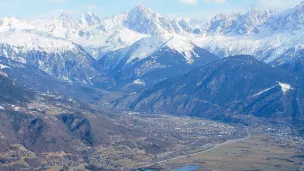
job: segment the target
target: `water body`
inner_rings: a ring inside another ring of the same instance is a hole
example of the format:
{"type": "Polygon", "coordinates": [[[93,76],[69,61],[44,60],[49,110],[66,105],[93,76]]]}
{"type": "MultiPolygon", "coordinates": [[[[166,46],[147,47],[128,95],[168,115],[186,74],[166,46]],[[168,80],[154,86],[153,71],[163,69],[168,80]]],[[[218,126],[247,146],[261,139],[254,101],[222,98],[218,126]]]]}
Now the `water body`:
{"type": "MultiPolygon", "coordinates": [[[[188,166],[181,168],[177,168],[170,171],[194,171],[200,168],[200,166],[188,166]]],[[[158,170],[154,169],[148,168],[150,169],[146,169],[143,171],[156,171],[158,170]]]]}
{"type": "Polygon", "coordinates": [[[200,168],[200,166],[186,166],[188,167],[179,168],[171,170],[172,171],[194,171],[200,168]]]}

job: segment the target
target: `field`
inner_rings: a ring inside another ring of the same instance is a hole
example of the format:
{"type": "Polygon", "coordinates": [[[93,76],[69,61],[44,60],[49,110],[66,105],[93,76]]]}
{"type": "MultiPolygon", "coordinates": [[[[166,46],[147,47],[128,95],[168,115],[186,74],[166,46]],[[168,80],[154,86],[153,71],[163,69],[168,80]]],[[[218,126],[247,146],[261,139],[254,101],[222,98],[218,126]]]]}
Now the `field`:
{"type": "Polygon", "coordinates": [[[205,171],[206,170],[232,171],[243,170],[259,170],[276,171],[280,170],[289,171],[301,170],[301,166],[304,160],[303,155],[299,151],[297,141],[289,140],[290,141],[281,140],[277,137],[268,135],[254,134],[247,139],[239,141],[228,143],[217,147],[209,151],[195,155],[187,156],[183,158],[170,161],[168,163],[158,164],[158,166],[156,167],[165,168],[164,170],[169,170],[174,168],[183,167],[187,165],[195,165],[202,166],[199,170],[205,171]]]}

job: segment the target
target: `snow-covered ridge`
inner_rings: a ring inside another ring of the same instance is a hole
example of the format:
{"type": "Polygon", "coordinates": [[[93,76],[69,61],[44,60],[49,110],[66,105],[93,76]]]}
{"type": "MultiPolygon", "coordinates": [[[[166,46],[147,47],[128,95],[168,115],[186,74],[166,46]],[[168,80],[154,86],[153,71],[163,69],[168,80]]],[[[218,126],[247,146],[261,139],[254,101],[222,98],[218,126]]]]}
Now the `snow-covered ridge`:
{"type": "Polygon", "coordinates": [[[139,40],[129,47],[121,52],[123,56],[129,56],[127,63],[129,63],[135,60],[142,60],[146,58],[146,57],[153,56],[154,53],[160,51],[164,48],[168,48],[184,56],[186,62],[190,64],[194,61],[194,58],[198,58],[200,56],[194,51],[196,47],[196,46],[189,41],[184,37],[176,34],[174,35],[170,34],[166,34],[164,35],[152,36],[139,40]]]}
{"type": "Polygon", "coordinates": [[[99,53],[94,53],[94,50],[98,49],[105,52],[125,47],[130,45],[140,39],[148,36],[133,31],[121,25],[121,22],[114,21],[113,18],[100,19],[96,14],[88,13],[83,15],[80,20],[75,20],[69,16],[65,11],[61,16],[57,18],[47,19],[25,20],[10,17],[2,18],[0,20],[0,33],[1,37],[0,42],[2,44],[8,44],[12,46],[17,46],[27,50],[39,50],[48,52],[52,52],[69,50],[73,48],[73,43],[77,43],[87,49],[94,57],[98,58],[99,53]]]}
{"type": "Polygon", "coordinates": [[[184,19],[174,20],[170,20],[155,13],[151,10],[140,5],[129,12],[120,15],[107,18],[99,18],[96,14],[89,12],[81,16],[79,20],[72,19],[67,12],[63,12],[58,18],[28,20],[24,20],[11,17],[1,18],[0,21],[0,33],[2,37],[0,41],[1,44],[7,44],[14,46],[23,47],[23,49],[32,50],[39,50],[48,52],[61,51],[72,48],[70,41],[83,46],[94,58],[98,59],[108,52],[113,51],[130,46],[137,41],[143,38],[170,33],[179,34],[191,33],[194,29],[184,19]],[[17,41],[16,37],[20,37],[17,41]],[[54,41],[58,41],[58,43],[54,43],[54,41]]]}
{"type": "Polygon", "coordinates": [[[275,15],[275,12],[267,10],[262,11],[260,10],[251,10],[245,14],[233,13],[227,15],[221,14],[215,16],[212,20],[202,24],[202,30],[210,34],[223,34],[242,35],[247,35],[254,34],[259,32],[259,26],[263,25],[264,24],[275,15]]]}
{"type": "MultiPolygon", "coordinates": [[[[37,51],[45,53],[62,53],[68,51],[74,51],[77,49],[75,45],[80,45],[92,56],[96,59],[99,59],[111,52],[120,51],[120,55],[130,55],[128,63],[134,60],[140,60],[152,55],[156,51],[165,46],[183,55],[187,62],[191,64],[194,58],[198,57],[193,49],[196,47],[204,48],[222,57],[226,56],[242,54],[252,55],[268,63],[272,62],[291,49],[301,50],[304,46],[303,40],[304,36],[303,18],[304,12],[304,2],[294,8],[281,13],[266,10],[262,11],[258,10],[252,10],[244,14],[233,13],[228,15],[221,14],[215,16],[212,20],[205,22],[189,22],[183,18],[175,19],[171,19],[164,17],[148,8],[140,5],[129,11],[119,15],[105,18],[101,18],[95,14],[90,12],[84,14],[78,19],[72,19],[66,11],[57,18],[46,19],[24,20],[11,17],[5,17],[0,19],[0,37],[1,55],[10,57],[7,52],[13,51],[17,54],[23,54],[30,51],[37,51]],[[124,54],[123,52],[130,53],[132,50],[132,54],[124,54]],[[8,47],[12,49],[4,49],[8,47]]],[[[26,62],[23,56],[18,56],[14,59],[26,62]]]]}

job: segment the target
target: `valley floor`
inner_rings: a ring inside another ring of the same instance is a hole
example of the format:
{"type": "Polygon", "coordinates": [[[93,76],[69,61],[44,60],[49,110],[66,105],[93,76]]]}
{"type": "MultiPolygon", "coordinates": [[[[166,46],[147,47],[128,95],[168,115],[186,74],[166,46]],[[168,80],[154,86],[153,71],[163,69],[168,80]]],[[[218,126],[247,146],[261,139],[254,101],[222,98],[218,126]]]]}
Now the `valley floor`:
{"type": "Polygon", "coordinates": [[[274,171],[281,170],[288,171],[303,170],[303,164],[304,160],[303,156],[303,152],[298,151],[297,146],[299,142],[294,140],[285,141],[281,140],[276,137],[271,135],[259,134],[254,134],[248,138],[240,141],[234,141],[226,143],[219,145],[214,148],[203,153],[199,153],[185,157],[172,160],[166,163],[160,163],[154,168],[162,168],[162,170],[170,170],[175,168],[182,167],[189,165],[200,166],[200,170],[205,171],[212,170],[225,171],[248,170],[261,170],[274,171]]]}
{"type": "Polygon", "coordinates": [[[11,145],[8,150],[0,153],[0,170],[18,170],[22,169],[37,170],[42,169],[51,171],[64,170],[107,170],[111,171],[118,170],[126,171],[131,170],[144,170],[151,169],[156,171],[161,170],[165,171],[188,166],[199,166],[198,170],[208,171],[213,170],[233,171],[240,170],[303,170],[304,154],[304,140],[293,129],[282,122],[271,122],[258,118],[240,115],[239,117],[250,122],[246,127],[240,124],[229,124],[196,118],[172,116],[168,115],[148,114],[144,114],[133,112],[125,112],[114,114],[104,115],[117,124],[125,126],[131,131],[140,130],[146,133],[141,134],[134,139],[130,139],[116,135],[111,135],[110,141],[106,144],[89,147],[85,146],[79,147],[79,154],[74,154],[63,152],[50,152],[39,154],[33,152],[18,144],[11,145]]]}
{"type": "Polygon", "coordinates": [[[149,164],[148,164],[144,166],[142,166],[143,168],[155,165],[157,165],[165,163],[170,163],[172,161],[178,160],[180,159],[187,158],[187,159],[191,157],[192,156],[200,155],[207,152],[212,151],[214,149],[218,148],[227,144],[234,143],[241,141],[243,141],[250,138],[251,136],[251,135],[248,130],[247,128],[246,133],[247,131],[247,136],[244,138],[237,139],[225,141],[225,142],[218,144],[217,144],[212,147],[211,148],[200,151],[197,151],[200,149],[196,149],[194,150],[199,152],[195,152],[180,156],[171,158],[149,164]]]}
{"type": "Polygon", "coordinates": [[[177,168],[192,168],[193,166],[197,166],[197,171],[208,171],[212,170],[225,171],[242,171],[247,170],[272,171],[282,170],[287,171],[304,170],[304,142],[302,137],[298,136],[294,130],[282,123],[276,122],[277,123],[272,123],[266,120],[249,116],[239,116],[251,121],[249,125],[246,129],[247,134],[245,137],[226,141],[214,145],[208,149],[200,148],[194,149],[187,154],[148,164],[137,170],[145,170],[150,169],[155,170],[173,170],[177,168]]]}

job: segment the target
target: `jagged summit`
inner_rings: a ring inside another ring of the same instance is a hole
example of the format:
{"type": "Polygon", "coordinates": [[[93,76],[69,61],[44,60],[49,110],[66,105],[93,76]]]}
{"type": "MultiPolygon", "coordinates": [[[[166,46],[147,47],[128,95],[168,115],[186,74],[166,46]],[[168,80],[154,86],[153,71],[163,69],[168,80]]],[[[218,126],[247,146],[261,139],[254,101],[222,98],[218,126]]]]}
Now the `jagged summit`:
{"type": "Polygon", "coordinates": [[[140,3],[136,5],[131,11],[147,12],[149,12],[153,13],[152,9],[149,8],[145,6],[140,3]]]}
{"type": "Polygon", "coordinates": [[[154,16],[160,17],[160,15],[156,13],[151,9],[147,7],[142,5],[143,4],[139,4],[136,6],[128,12],[127,11],[128,19],[135,18],[145,18],[150,19],[154,16]]]}
{"type": "Polygon", "coordinates": [[[273,30],[280,31],[301,30],[300,29],[304,28],[304,0],[302,3],[298,5],[294,8],[289,10],[287,10],[276,16],[268,23],[269,27],[273,29],[273,30]]]}
{"type": "Polygon", "coordinates": [[[70,19],[71,18],[68,12],[66,11],[68,10],[64,10],[61,14],[59,18],[62,19],[70,19]]]}
{"type": "Polygon", "coordinates": [[[141,33],[153,35],[160,35],[170,33],[175,33],[179,34],[192,33],[194,32],[194,28],[185,20],[176,20],[165,17],[144,6],[139,4],[129,12],[127,14],[126,21],[124,22],[126,26],[130,29],[141,33]]]}
{"type": "Polygon", "coordinates": [[[231,13],[227,15],[223,14],[216,15],[209,23],[207,23],[208,27],[207,28],[207,32],[212,33],[234,34],[239,35],[246,35],[255,33],[259,33],[259,29],[258,27],[266,23],[269,19],[273,17],[275,13],[269,10],[267,10],[263,11],[254,9],[250,11],[249,11],[245,14],[235,13],[231,13]]]}
{"type": "Polygon", "coordinates": [[[97,14],[92,12],[88,12],[86,13],[81,15],[80,23],[86,25],[90,26],[100,24],[101,20],[97,14]]]}
{"type": "Polygon", "coordinates": [[[78,27],[78,25],[77,21],[72,18],[68,12],[69,11],[64,10],[62,14],[60,15],[59,19],[65,29],[75,29],[73,28],[78,27]]]}

